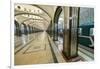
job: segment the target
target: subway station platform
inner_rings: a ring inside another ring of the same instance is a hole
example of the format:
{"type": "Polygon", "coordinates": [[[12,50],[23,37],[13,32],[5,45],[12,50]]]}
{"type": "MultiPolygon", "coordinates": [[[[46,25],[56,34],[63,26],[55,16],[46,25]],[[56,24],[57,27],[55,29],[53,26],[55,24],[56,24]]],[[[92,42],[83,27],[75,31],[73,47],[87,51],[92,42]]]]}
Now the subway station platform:
{"type": "MultiPolygon", "coordinates": [[[[16,43],[21,43],[19,44],[20,45],[16,44],[15,48],[15,65],[22,65],[37,64],[41,64],[56,63],[65,63],[70,61],[73,62],[89,61],[93,60],[94,59],[93,54],[93,50],[88,50],[90,49],[86,48],[83,46],[79,44],[78,51],[78,57],[72,59],[68,61],[64,56],[61,51],[62,48],[60,44],[58,45],[56,45],[52,39],[50,37],[48,33],[44,31],[45,32],[37,32],[39,33],[30,34],[30,35],[26,37],[25,35],[20,37],[20,40],[22,41],[18,41],[18,38],[16,42],[16,43]],[[26,38],[26,43],[25,41],[26,38]]],[[[14,37],[16,38],[18,37],[14,37]]]]}
{"type": "Polygon", "coordinates": [[[51,39],[47,33],[45,32],[41,32],[33,34],[34,39],[33,37],[29,42],[29,44],[22,45],[16,48],[15,49],[15,65],[19,65],[32,64],[41,64],[46,63],[44,64],[49,63],[61,62],[61,63],[65,62],[65,61],[61,53],[58,49],[53,43],[51,39]],[[56,47],[53,47],[54,46],[56,47]]]}
{"type": "Polygon", "coordinates": [[[40,64],[59,63],[63,63],[87,61],[93,61],[94,59],[94,35],[93,31],[94,27],[94,10],[93,8],[77,7],[63,6],[45,5],[26,4],[24,4],[16,3],[14,7],[14,64],[17,65],[25,65],[36,64],[40,64]]]}

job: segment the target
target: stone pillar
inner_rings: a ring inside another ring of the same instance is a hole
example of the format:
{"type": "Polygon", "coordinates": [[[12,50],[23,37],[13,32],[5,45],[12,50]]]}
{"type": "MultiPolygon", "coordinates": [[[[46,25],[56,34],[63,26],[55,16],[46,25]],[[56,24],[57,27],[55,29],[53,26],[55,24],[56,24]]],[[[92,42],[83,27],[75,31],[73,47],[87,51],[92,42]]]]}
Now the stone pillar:
{"type": "Polygon", "coordinates": [[[69,58],[70,54],[70,50],[69,39],[69,29],[70,31],[69,26],[69,8],[67,7],[63,7],[64,13],[64,28],[63,35],[64,33],[63,39],[64,37],[63,46],[63,52],[66,57],[69,58]]]}
{"type": "Polygon", "coordinates": [[[67,59],[70,59],[77,56],[78,48],[77,40],[78,30],[78,8],[70,7],[63,7],[64,13],[64,39],[63,48],[63,52],[67,59]]]}

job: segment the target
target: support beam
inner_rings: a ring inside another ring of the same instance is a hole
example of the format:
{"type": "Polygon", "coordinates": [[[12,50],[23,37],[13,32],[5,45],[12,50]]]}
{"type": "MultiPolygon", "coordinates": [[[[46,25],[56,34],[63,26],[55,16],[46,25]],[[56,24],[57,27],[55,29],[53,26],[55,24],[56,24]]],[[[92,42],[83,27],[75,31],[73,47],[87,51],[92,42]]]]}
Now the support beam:
{"type": "Polygon", "coordinates": [[[79,55],[77,53],[78,51],[78,47],[77,40],[78,30],[77,32],[78,28],[78,8],[74,7],[63,7],[64,13],[64,39],[63,48],[63,52],[67,59],[70,59],[75,57],[79,55]]]}
{"type": "Polygon", "coordinates": [[[70,37],[69,38],[70,34],[69,31],[70,33],[69,22],[69,8],[67,7],[63,7],[64,13],[64,33],[63,31],[64,37],[63,35],[64,39],[63,46],[63,51],[64,55],[68,58],[70,58],[70,39],[69,41],[70,37]]]}

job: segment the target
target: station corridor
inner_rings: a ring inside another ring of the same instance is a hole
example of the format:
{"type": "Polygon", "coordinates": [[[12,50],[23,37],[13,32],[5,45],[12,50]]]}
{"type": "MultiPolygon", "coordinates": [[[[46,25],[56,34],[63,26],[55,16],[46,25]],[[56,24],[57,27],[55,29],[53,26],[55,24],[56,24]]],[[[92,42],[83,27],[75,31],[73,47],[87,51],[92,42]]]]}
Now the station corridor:
{"type": "MultiPolygon", "coordinates": [[[[50,45],[48,40],[50,40],[50,36],[45,32],[38,32],[40,33],[36,33],[35,35],[32,35],[36,38],[32,39],[33,40],[29,43],[31,44],[26,45],[19,51],[18,52],[16,51],[17,52],[15,56],[16,65],[19,64],[17,65],[24,64],[34,64],[49,63],[54,63],[56,59],[54,57],[55,55],[58,59],[59,57],[60,62],[64,62],[66,61],[62,58],[64,57],[58,56],[61,55],[60,52],[57,51],[59,50],[55,50],[55,52],[51,51],[53,50],[54,50],[54,49],[50,49],[53,48],[52,45],[50,45]],[[52,54],[55,53],[56,53],[56,55],[52,54]]],[[[56,49],[58,48],[55,47],[55,49],[56,49]]],[[[15,51],[17,49],[16,47],[15,51]]]]}
{"type": "Polygon", "coordinates": [[[14,65],[25,65],[40,64],[59,63],[79,62],[89,61],[93,61],[94,59],[94,31],[93,33],[94,25],[94,10],[93,8],[73,7],[63,6],[45,5],[26,4],[16,3],[14,7],[14,46],[14,65]]]}

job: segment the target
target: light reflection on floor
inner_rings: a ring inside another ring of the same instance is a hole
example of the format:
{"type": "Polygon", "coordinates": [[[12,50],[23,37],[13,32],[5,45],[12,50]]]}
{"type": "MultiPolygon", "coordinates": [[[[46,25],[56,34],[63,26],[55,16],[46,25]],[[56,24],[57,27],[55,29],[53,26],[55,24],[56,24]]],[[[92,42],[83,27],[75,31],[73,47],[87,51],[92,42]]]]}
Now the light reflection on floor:
{"type": "Polygon", "coordinates": [[[63,38],[62,37],[58,37],[58,41],[55,41],[56,44],[60,52],[62,52],[63,48],[63,38]]]}
{"type": "MultiPolygon", "coordinates": [[[[47,34],[44,30],[44,32],[35,33],[35,34],[27,36],[24,35],[20,38],[22,39],[22,43],[25,44],[27,40],[27,39],[31,37],[32,39],[34,36],[34,40],[23,48],[18,52],[15,54],[15,65],[21,65],[30,64],[34,64],[49,63],[54,63],[54,61],[51,50],[49,44],[47,36],[47,34]]],[[[16,47],[15,50],[17,49],[16,47]]]]}

